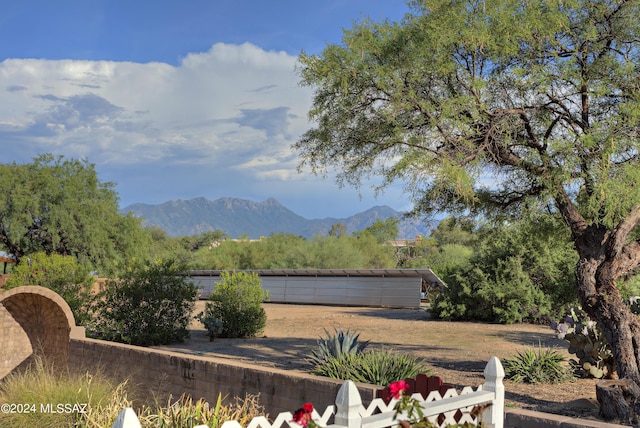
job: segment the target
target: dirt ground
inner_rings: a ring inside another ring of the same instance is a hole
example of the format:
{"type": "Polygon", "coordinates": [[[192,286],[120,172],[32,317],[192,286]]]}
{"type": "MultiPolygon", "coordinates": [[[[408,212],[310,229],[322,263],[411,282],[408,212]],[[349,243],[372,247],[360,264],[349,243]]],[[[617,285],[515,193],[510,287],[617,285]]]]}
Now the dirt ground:
{"type": "MultiPolygon", "coordinates": [[[[553,336],[550,327],[524,324],[508,325],[436,321],[431,319],[426,309],[401,309],[297,305],[268,303],[264,305],[267,315],[267,326],[262,336],[250,339],[216,339],[211,343],[202,325],[195,319],[191,326],[191,337],[183,343],[158,348],[198,355],[211,356],[254,363],[259,365],[290,370],[307,371],[312,367],[304,358],[316,345],[316,340],[325,334],[324,329],[332,332],[335,327],[360,332],[360,340],[370,340],[369,347],[381,348],[393,352],[405,352],[423,358],[435,375],[442,377],[444,381],[457,387],[476,386],[483,382],[483,370],[490,357],[495,355],[502,360],[528,348],[554,347],[569,358],[565,344],[553,336]]],[[[505,381],[507,406],[588,418],[597,418],[598,409],[595,397],[595,379],[580,379],[556,385],[527,385],[505,381]]],[[[194,314],[204,309],[204,301],[199,301],[194,314]]]]}

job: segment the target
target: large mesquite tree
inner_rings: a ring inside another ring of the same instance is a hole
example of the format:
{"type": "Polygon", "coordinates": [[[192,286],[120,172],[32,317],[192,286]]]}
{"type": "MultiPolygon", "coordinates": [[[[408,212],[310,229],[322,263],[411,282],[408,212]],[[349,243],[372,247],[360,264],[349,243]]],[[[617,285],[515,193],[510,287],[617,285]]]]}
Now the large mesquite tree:
{"type": "MultiPolygon", "coordinates": [[[[370,175],[381,175],[384,185],[404,178],[418,211],[498,210],[518,216],[525,210],[539,210],[561,215],[570,231],[579,259],[576,269],[578,298],[587,313],[600,324],[613,349],[619,377],[630,380],[627,389],[640,385],[640,318],[628,311],[615,282],[637,269],[640,262],[640,242],[635,234],[640,217],[640,2],[603,0],[504,0],[500,1],[418,0],[411,2],[412,12],[401,22],[365,22],[345,31],[341,45],[328,45],[320,55],[301,55],[301,81],[316,91],[310,117],[316,123],[294,146],[302,156],[301,166],[320,172],[336,167],[340,184],[357,184],[370,175]]],[[[640,413],[640,405],[618,403],[618,416],[628,420],[640,413]]]]}
{"type": "Polygon", "coordinates": [[[72,256],[96,269],[105,270],[117,260],[137,255],[139,248],[144,248],[148,238],[143,229],[140,220],[130,215],[121,215],[118,211],[118,197],[113,183],[99,181],[94,165],[85,160],[67,159],[49,154],[43,154],[33,159],[31,164],[0,164],[0,248],[12,254],[18,262],[24,257],[37,252],[72,256]]]}

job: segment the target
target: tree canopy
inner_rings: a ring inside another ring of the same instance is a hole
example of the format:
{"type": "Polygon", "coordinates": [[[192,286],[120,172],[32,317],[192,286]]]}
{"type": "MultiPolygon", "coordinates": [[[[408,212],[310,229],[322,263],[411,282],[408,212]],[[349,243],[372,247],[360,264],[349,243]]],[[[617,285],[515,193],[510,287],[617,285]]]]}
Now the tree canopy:
{"type": "MultiPolygon", "coordinates": [[[[640,220],[640,160],[639,155],[640,77],[640,3],[635,1],[543,0],[520,1],[411,0],[412,12],[400,22],[364,22],[344,31],[342,43],[328,45],[320,55],[301,55],[301,83],[315,89],[313,104],[309,114],[315,125],[293,146],[302,156],[301,168],[309,167],[316,172],[338,169],[338,183],[357,185],[372,174],[382,177],[381,187],[404,179],[418,212],[482,212],[520,215],[529,209],[561,214],[580,257],[576,268],[578,297],[586,312],[603,326],[604,334],[612,345],[619,375],[640,383],[640,322],[624,305],[615,281],[639,267],[640,242],[631,234],[640,220]]],[[[640,405],[628,413],[640,414],[640,405]]]]}
{"type": "Polygon", "coordinates": [[[400,23],[364,23],[346,31],[342,45],[329,45],[320,56],[302,56],[301,82],[316,89],[310,117],[318,123],[295,144],[305,164],[318,171],[337,165],[340,183],[355,184],[370,173],[381,175],[387,184],[398,178],[408,179],[418,209],[452,212],[472,207],[513,209],[552,204],[556,208],[573,206],[587,223],[599,222],[611,227],[622,219],[640,198],[640,187],[626,188],[640,178],[640,170],[637,166],[637,126],[639,113],[637,27],[638,5],[632,2],[548,1],[510,1],[495,2],[473,1],[412,1],[415,12],[400,23]]]}
{"type": "Polygon", "coordinates": [[[43,252],[31,254],[28,258],[23,258],[20,263],[6,280],[3,286],[4,290],[20,286],[37,285],[51,289],[60,295],[69,305],[77,325],[85,325],[91,320],[92,288],[96,278],[91,276],[87,267],[80,265],[75,257],[56,254],[47,255],[43,252]]]}
{"type": "Polygon", "coordinates": [[[146,236],[140,224],[140,219],[119,214],[118,199],[113,183],[101,182],[98,178],[93,164],[85,160],[66,159],[46,154],[36,157],[30,164],[0,164],[0,187],[2,191],[0,198],[0,246],[13,255],[19,263],[24,256],[38,252],[76,257],[81,263],[87,263],[95,269],[106,266],[126,256],[131,256],[137,247],[146,236]]]}

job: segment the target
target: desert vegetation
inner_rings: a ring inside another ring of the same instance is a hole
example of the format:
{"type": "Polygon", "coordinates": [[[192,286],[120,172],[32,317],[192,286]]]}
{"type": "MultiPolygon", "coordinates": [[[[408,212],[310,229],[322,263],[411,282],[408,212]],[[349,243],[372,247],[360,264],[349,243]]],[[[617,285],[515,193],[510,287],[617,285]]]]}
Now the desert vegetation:
{"type": "Polygon", "coordinates": [[[22,408],[12,411],[4,411],[0,413],[0,426],[10,428],[38,427],[59,428],[102,428],[111,427],[119,413],[126,407],[134,408],[143,428],[162,427],[171,428],[190,427],[203,424],[213,428],[219,428],[225,421],[235,420],[245,425],[254,417],[264,415],[264,409],[260,404],[257,396],[236,397],[232,400],[220,395],[215,403],[211,404],[203,400],[194,401],[186,395],[178,398],[157,396],[151,391],[142,392],[136,389],[135,380],[115,380],[101,373],[83,373],[61,372],[39,357],[25,370],[12,373],[0,382],[0,403],[14,403],[22,408]],[[58,403],[68,403],[69,408],[58,408],[58,403]]]}
{"type": "Polygon", "coordinates": [[[184,266],[172,259],[148,263],[132,263],[115,279],[107,279],[104,290],[98,293],[95,299],[93,320],[89,324],[90,335],[97,338],[144,346],[149,346],[181,341],[188,336],[188,326],[191,320],[194,304],[198,291],[196,286],[188,281],[188,277],[180,275],[184,270],[184,266]]]}
{"type": "MultiPolygon", "coordinates": [[[[394,222],[380,222],[347,237],[340,225],[311,240],[279,233],[258,242],[230,240],[213,231],[196,238],[170,237],[156,229],[143,228],[141,219],[119,213],[114,184],[101,182],[91,163],[45,154],[24,165],[0,164],[0,248],[15,257],[19,265],[40,253],[74,257],[82,268],[112,279],[99,303],[113,305],[96,318],[105,337],[135,343],[123,317],[107,322],[120,311],[109,292],[139,309],[148,305],[150,296],[136,297],[147,271],[127,269],[177,259],[185,269],[356,268],[431,267],[449,286],[432,300],[432,315],[439,319],[508,323],[560,321],[574,306],[584,312],[583,331],[566,332],[565,337],[586,376],[618,376],[636,390],[640,384],[640,320],[628,300],[640,293],[638,277],[640,266],[640,203],[638,61],[638,2],[535,1],[471,2],[410,1],[411,12],[402,22],[364,21],[343,32],[343,40],[314,55],[300,54],[300,82],[314,91],[309,117],[313,125],[292,147],[300,157],[300,168],[319,173],[336,172],[338,184],[358,185],[378,176],[381,188],[402,179],[418,215],[448,214],[433,233],[414,247],[397,251],[385,242],[394,236],[394,222]]],[[[637,424],[640,418],[638,397],[620,396],[603,405],[607,417],[637,424]]],[[[64,287],[32,272],[25,277],[64,291],[83,323],[86,306],[80,288],[64,287]]],[[[156,344],[159,336],[176,341],[184,337],[183,323],[170,332],[151,332],[139,341],[156,344]]],[[[554,360],[553,355],[522,354],[517,361],[554,360]]],[[[212,313],[210,318],[224,322],[233,318],[228,314],[212,313]]],[[[153,277],[159,289],[175,283],[153,277]]],[[[68,285],[83,281],[70,277],[68,285]]]]}
{"type": "Polygon", "coordinates": [[[256,273],[236,272],[222,272],[218,283],[209,298],[204,311],[197,317],[206,327],[211,338],[217,336],[231,338],[254,337],[262,332],[266,324],[266,314],[262,306],[263,302],[269,299],[268,293],[261,287],[261,279],[256,273]]]}

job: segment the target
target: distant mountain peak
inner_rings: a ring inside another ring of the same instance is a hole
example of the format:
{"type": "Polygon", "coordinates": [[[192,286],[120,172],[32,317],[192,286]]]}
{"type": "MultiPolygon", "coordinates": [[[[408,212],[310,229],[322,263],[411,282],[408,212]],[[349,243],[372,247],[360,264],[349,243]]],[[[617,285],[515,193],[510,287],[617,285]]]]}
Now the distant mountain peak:
{"type": "Polygon", "coordinates": [[[413,239],[417,235],[427,235],[428,229],[418,221],[404,219],[402,214],[387,206],[374,206],[358,214],[344,218],[307,219],[295,213],[271,197],[260,203],[245,199],[225,197],[212,201],[203,197],[197,197],[189,200],[178,199],[155,205],[137,203],[123,208],[120,212],[131,212],[138,217],[143,218],[145,226],[156,226],[162,228],[171,236],[186,236],[199,234],[207,231],[220,230],[232,237],[247,235],[252,238],[285,232],[310,238],[317,235],[327,236],[333,224],[342,223],[349,234],[365,229],[379,219],[384,220],[390,217],[399,217],[399,239],[413,239]]]}

